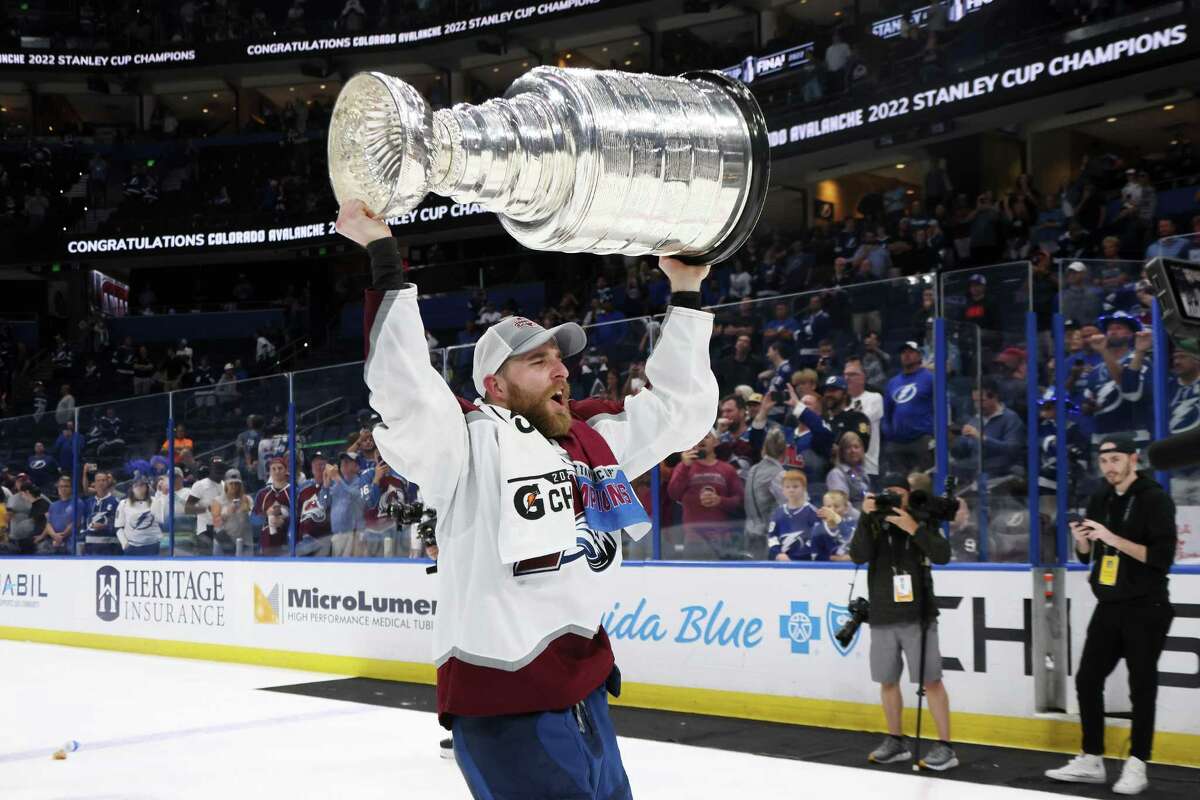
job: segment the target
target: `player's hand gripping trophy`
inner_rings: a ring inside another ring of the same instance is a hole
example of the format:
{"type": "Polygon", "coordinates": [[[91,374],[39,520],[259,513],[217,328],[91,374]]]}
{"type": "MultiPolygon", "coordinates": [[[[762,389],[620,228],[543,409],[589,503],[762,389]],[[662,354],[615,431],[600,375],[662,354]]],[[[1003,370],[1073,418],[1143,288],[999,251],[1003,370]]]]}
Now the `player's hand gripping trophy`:
{"type": "Polygon", "coordinates": [[[718,72],[694,72],[676,78],[623,72],[537,67],[515,81],[502,98],[432,112],[421,95],[402,80],[376,72],[357,73],[341,90],[333,112],[328,141],[329,176],[339,204],[360,199],[375,218],[388,218],[414,209],[430,191],[495,212],[509,233],[527,247],[550,251],[670,255],[690,264],[711,264],[731,256],[749,236],[759,217],[769,180],[769,146],[764,118],[756,101],[743,84],[718,72]]]}

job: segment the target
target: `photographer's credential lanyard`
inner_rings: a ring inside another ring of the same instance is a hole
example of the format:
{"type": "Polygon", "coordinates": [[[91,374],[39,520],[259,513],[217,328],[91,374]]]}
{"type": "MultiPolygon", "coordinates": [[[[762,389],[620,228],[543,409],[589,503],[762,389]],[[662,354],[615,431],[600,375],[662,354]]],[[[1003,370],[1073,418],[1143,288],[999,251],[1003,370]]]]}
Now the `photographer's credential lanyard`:
{"type": "MultiPolygon", "coordinates": [[[[1099,552],[1101,556],[1098,579],[1099,585],[1110,586],[1115,586],[1117,582],[1120,558],[1119,551],[1105,543],[1100,542],[1099,552]]],[[[1129,518],[1136,499],[1131,494],[1119,527],[1122,534],[1129,518]]],[[[1111,512],[1108,516],[1111,530],[1111,512]]]]}
{"type": "MultiPolygon", "coordinates": [[[[892,533],[885,528],[885,534],[887,538],[888,547],[893,553],[892,563],[893,575],[893,599],[895,603],[910,603],[914,601],[912,575],[902,571],[898,568],[896,555],[892,547],[892,533]]],[[[911,535],[905,535],[904,542],[904,554],[906,555],[910,546],[911,535]]]]}

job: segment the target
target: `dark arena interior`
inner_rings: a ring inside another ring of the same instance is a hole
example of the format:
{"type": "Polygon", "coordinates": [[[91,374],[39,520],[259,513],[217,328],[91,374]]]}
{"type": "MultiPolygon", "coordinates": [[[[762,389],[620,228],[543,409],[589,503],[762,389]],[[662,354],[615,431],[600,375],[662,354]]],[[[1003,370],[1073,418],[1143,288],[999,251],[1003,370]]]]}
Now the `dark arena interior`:
{"type": "Polygon", "coordinates": [[[814,791],[856,798],[1200,797],[1200,0],[0,0],[0,671],[0,799],[387,798],[787,798],[814,791]]]}

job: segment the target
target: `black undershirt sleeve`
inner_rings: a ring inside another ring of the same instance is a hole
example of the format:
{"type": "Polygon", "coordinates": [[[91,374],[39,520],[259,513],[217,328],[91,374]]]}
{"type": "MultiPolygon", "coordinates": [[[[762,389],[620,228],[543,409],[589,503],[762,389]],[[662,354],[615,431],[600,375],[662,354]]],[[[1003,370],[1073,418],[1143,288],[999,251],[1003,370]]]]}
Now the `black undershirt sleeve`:
{"type": "Polygon", "coordinates": [[[407,284],[403,274],[403,262],[398,250],[398,245],[395,238],[390,236],[369,242],[366,249],[370,258],[372,275],[372,285],[375,290],[385,291],[404,288],[407,284]]]}
{"type": "Polygon", "coordinates": [[[697,310],[701,310],[701,295],[699,291],[680,291],[676,292],[672,292],[670,296],[669,305],[684,308],[688,308],[697,310]]]}

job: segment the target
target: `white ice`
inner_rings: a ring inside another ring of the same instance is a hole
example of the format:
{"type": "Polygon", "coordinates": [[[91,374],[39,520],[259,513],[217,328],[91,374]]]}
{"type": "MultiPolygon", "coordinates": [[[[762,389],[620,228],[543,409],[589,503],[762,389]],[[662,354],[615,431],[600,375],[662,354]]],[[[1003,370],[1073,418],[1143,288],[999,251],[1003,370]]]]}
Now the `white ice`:
{"type": "MultiPolygon", "coordinates": [[[[0,797],[4,800],[167,800],[353,798],[462,800],[470,797],[454,762],[439,758],[438,742],[444,735],[433,714],[263,691],[265,687],[329,680],[335,676],[272,668],[137,655],[0,640],[0,797]],[[71,739],[82,746],[64,761],[51,759],[54,751],[71,739]]],[[[1009,788],[966,784],[910,775],[826,765],[643,740],[621,738],[622,754],[637,798],[701,799],[827,797],[902,800],[957,800],[968,793],[974,800],[1028,800],[1055,795],[1009,788]]]]}

